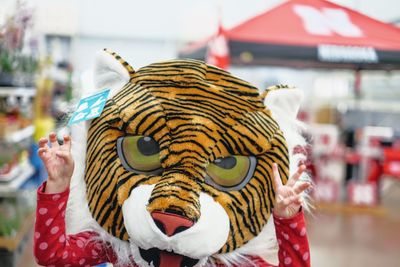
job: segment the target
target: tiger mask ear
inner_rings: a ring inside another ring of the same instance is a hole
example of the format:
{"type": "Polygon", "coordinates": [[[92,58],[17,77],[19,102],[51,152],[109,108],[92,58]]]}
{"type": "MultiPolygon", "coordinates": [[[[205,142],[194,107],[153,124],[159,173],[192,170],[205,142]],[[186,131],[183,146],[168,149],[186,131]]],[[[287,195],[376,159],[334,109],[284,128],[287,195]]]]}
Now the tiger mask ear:
{"type": "Polygon", "coordinates": [[[279,121],[295,120],[300,107],[301,102],[303,98],[303,94],[301,90],[287,85],[276,85],[267,88],[261,95],[267,108],[271,111],[274,118],[279,121]]]}
{"type": "Polygon", "coordinates": [[[103,49],[105,50],[98,52],[96,57],[94,71],[94,80],[95,90],[99,91],[107,88],[111,89],[111,95],[113,95],[127,83],[128,83],[135,73],[134,69],[124,60],[117,54],[107,49],[103,49]]]}
{"type": "MultiPolygon", "coordinates": [[[[268,88],[261,95],[264,99],[264,103],[266,107],[271,113],[272,117],[278,122],[280,128],[283,132],[289,147],[289,153],[292,154],[293,148],[299,145],[304,147],[305,141],[300,133],[305,129],[304,125],[297,120],[297,116],[303,97],[302,91],[294,87],[283,85],[277,85],[268,88]]],[[[295,170],[295,167],[291,167],[291,170],[295,170]]]]}

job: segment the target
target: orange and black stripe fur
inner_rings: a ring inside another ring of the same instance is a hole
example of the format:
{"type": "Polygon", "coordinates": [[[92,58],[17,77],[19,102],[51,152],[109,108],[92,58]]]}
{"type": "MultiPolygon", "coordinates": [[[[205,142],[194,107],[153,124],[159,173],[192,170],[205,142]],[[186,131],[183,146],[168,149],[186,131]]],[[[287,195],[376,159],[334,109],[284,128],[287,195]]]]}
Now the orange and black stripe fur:
{"type": "Polygon", "coordinates": [[[155,184],[147,209],[151,211],[175,210],[196,222],[200,215],[199,196],[200,192],[207,193],[224,208],[230,219],[230,232],[226,244],[221,248],[220,253],[225,253],[235,250],[259,234],[270,217],[274,198],[272,167],[273,162],[277,162],[283,182],[287,182],[289,165],[288,151],[285,139],[278,125],[264,105],[257,88],[225,71],[196,60],[176,60],[157,63],[141,68],[136,72],[116,54],[111,54],[125,66],[130,74],[131,79],[115,96],[109,99],[101,116],[93,121],[89,129],[85,177],[89,207],[94,218],[109,233],[122,240],[129,240],[124,225],[121,206],[134,187],[144,184],[155,184]],[[160,157],[164,172],[160,175],[135,174],[124,169],[117,154],[116,145],[117,138],[126,135],[137,135],[150,136],[160,144],[160,157]],[[257,166],[254,175],[245,187],[237,191],[222,192],[205,183],[205,166],[216,159],[231,155],[254,155],[257,159],[257,166]]]}

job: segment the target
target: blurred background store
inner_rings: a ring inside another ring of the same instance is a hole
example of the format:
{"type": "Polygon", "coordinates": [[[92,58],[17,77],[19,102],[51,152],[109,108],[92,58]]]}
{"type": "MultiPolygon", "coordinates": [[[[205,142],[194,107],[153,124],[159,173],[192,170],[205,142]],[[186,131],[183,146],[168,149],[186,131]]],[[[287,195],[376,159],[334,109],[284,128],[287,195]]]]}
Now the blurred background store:
{"type": "Polygon", "coordinates": [[[68,130],[65,123],[81,94],[81,88],[93,86],[91,69],[97,52],[106,47],[116,51],[136,69],[153,62],[180,57],[190,57],[204,60],[224,68],[264,90],[268,86],[281,83],[294,85],[303,90],[305,98],[298,118],[307,124],[305,133],[311,145],[303,152],[308,154],[308,167],[317,188],[312,192],[315,209],[308,218],[312,266],[334,267],[371,266],[400,266],[400,118],[400,3],[396,0],[337,0],[330,2],[319,0],[246,0],[195,1],[175,0],[164,1],[48,0],[0,0],[0,266],[36,266],[32,254],[32,232],[35,189],[47,177],[36,155],[36,141],[55,128],[60,136],[68,130]]]}

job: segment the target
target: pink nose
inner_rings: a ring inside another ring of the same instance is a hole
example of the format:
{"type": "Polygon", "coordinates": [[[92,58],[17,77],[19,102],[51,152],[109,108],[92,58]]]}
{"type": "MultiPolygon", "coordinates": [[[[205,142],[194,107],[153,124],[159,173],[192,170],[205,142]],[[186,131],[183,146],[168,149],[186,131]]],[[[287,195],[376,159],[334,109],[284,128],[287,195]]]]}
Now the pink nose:
{"type": "Polygon", "coordinates": [[[194,222],[191,220],[183,216],[172,213],[157,211],[151,213],[151,215],[154,221],[157,226],[164,234],[168,236],[172,236],[176,234],[186,230],[192,226],[193,226],[194,222]]]}

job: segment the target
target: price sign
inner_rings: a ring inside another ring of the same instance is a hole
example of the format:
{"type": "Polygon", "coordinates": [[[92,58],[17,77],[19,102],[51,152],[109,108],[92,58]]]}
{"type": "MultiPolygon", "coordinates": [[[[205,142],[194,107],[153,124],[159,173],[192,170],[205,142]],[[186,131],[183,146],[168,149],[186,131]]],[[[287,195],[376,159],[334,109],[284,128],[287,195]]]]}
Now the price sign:
{"type": "Polygon", "coordinates": [[[104,108],[107,99],[111,89],[107,89],[100,92],[81,99],[78,105],[77,109],[72,115],[69,121],[68,125],[69,125],[93,119],[100,116],[102,111],[104,108]]]}

